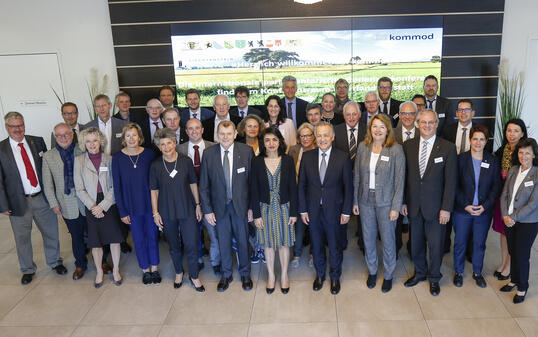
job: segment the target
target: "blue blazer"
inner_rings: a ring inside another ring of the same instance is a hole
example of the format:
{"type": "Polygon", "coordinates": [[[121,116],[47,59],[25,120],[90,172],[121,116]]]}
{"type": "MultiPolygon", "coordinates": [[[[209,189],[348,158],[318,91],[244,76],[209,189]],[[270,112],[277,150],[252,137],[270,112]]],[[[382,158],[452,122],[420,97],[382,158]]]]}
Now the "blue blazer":
{"type": "MultiPolygon", "coordinates": [[[[187,123],[190,118],[190,115],[189,108],[184,108],[179,111],[180,117],[180,126],[181,128],[185,128],[187,123]]],[[[200,109],[201,113],[201,121],[208,119],[214,116],[215,112],[206,108],[201,107],[200,109]]]]}
{"type": "MultiPolygon", "coordinates": [[[[501,185],[499,166],[495,157],[484,150],[478,185],[478,204],[483,206],[486,213],[492,213],[495,203],[496,198],[499,196],[501,185]]],[[[457,196],[455,200],[455,211],[463,213],[465,207],[472,204],[474,197],[475,183],[474,171],[471,154],[471,150],[458,155],[458,175],[457,196]]]]}

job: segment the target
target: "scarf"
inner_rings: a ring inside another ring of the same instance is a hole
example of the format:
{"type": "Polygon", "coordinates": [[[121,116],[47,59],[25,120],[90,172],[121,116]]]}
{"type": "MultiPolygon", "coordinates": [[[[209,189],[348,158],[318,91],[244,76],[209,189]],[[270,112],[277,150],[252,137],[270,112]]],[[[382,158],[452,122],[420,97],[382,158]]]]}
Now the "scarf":
{"type": "Polygon", "coordinates": [[[59,153],[64,165],[64,194],[69,195],[72,188],[74,188],[74,180],[73,176],[74,168],[74,151],[75,141],[70,146],[64,149],[57,144],[55,146],[59,153]]]}

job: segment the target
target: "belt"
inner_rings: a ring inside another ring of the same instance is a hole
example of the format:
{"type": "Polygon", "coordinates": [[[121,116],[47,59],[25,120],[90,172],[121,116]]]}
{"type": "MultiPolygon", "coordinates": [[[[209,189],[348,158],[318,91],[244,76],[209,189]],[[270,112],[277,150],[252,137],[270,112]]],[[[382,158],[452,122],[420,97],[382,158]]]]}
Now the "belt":
{"type": "Polygon", "coordinates": [[[35,197],[41,194],[42,191],[37,192],[32,194],[26,194],[25,197],[31,197],[29,198],[35,197]]]}

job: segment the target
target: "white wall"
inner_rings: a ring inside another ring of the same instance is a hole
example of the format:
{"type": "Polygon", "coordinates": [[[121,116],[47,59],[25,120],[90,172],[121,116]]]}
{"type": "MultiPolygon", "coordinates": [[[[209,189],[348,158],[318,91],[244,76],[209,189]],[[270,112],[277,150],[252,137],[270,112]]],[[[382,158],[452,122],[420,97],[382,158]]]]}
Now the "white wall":
{"type": "MultiPolygon", "coordinates": [[[[0,54],[21,54],[51,52],[58,52],[64,92],[66,100],[75,102],[79,107],[79,121],[84,122],[89,120],[87,105],[91,103],[86,82],[90,78],[90,68],[96,68],[101,76],[107,74],[109,79],[107,94],[113,96],[117,91],[118,86],[108,5],[106,0],[56,0],[52,1],[34,0],[15,1],[11,0],[0,0],[0,29],[1,33],[0,44],[0,54]]],[[[62,117],[58,114],[59,122],[62,117]]]]}

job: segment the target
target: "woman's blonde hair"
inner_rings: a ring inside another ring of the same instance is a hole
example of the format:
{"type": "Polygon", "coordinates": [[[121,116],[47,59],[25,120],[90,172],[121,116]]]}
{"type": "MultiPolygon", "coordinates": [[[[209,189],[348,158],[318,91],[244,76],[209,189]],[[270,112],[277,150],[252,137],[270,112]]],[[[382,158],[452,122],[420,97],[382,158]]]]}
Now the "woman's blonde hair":
{"type": "Polygon", "coordinates": [[[306,128],[310,130],[311,131],[313,135],[313,139],[314,143],[316,142],[315,129],[315,127],[311,124],[307,122],[302,123],[297,130],[297,143],[300,144],[300,131],[306,128]]]}
{"type": "Polygon", "coordinates": [[[131,122],[127,124],[123,127],[121,137],[122,141],[121,143],[123,147],[127,147],[125,140],[126,132],[132,129],[136,129],[139,138],[138,145],[140,145],[144,143],[144,139],[142,131],[139,125],[131,122]]]}
{"type": "Polygon", "coordinates": [[[373,138],[371,132],[371,127],[374,120],[380,120],[385,126],[387,130],[387,135],[384,144],[385,147],[391,147],[395,142],[394,131],[392,127],[390,118],[384,114],[376,114],[371,118],[367,128],[367,133],[364,141],[366,146],[371,146],[369,145],[373,142],[373,138]]]}
{"type": "Polygon", "coordinates": [[[78,137],[79,147],[81,151],[85,152],[87,151],[85,142],[88,135],[95,135],[98,137],[100,144],[100,150],[103,152],[107,145],[107,140],[103,133],[96,127],[90,127],[81,131],[78,137]]]}

